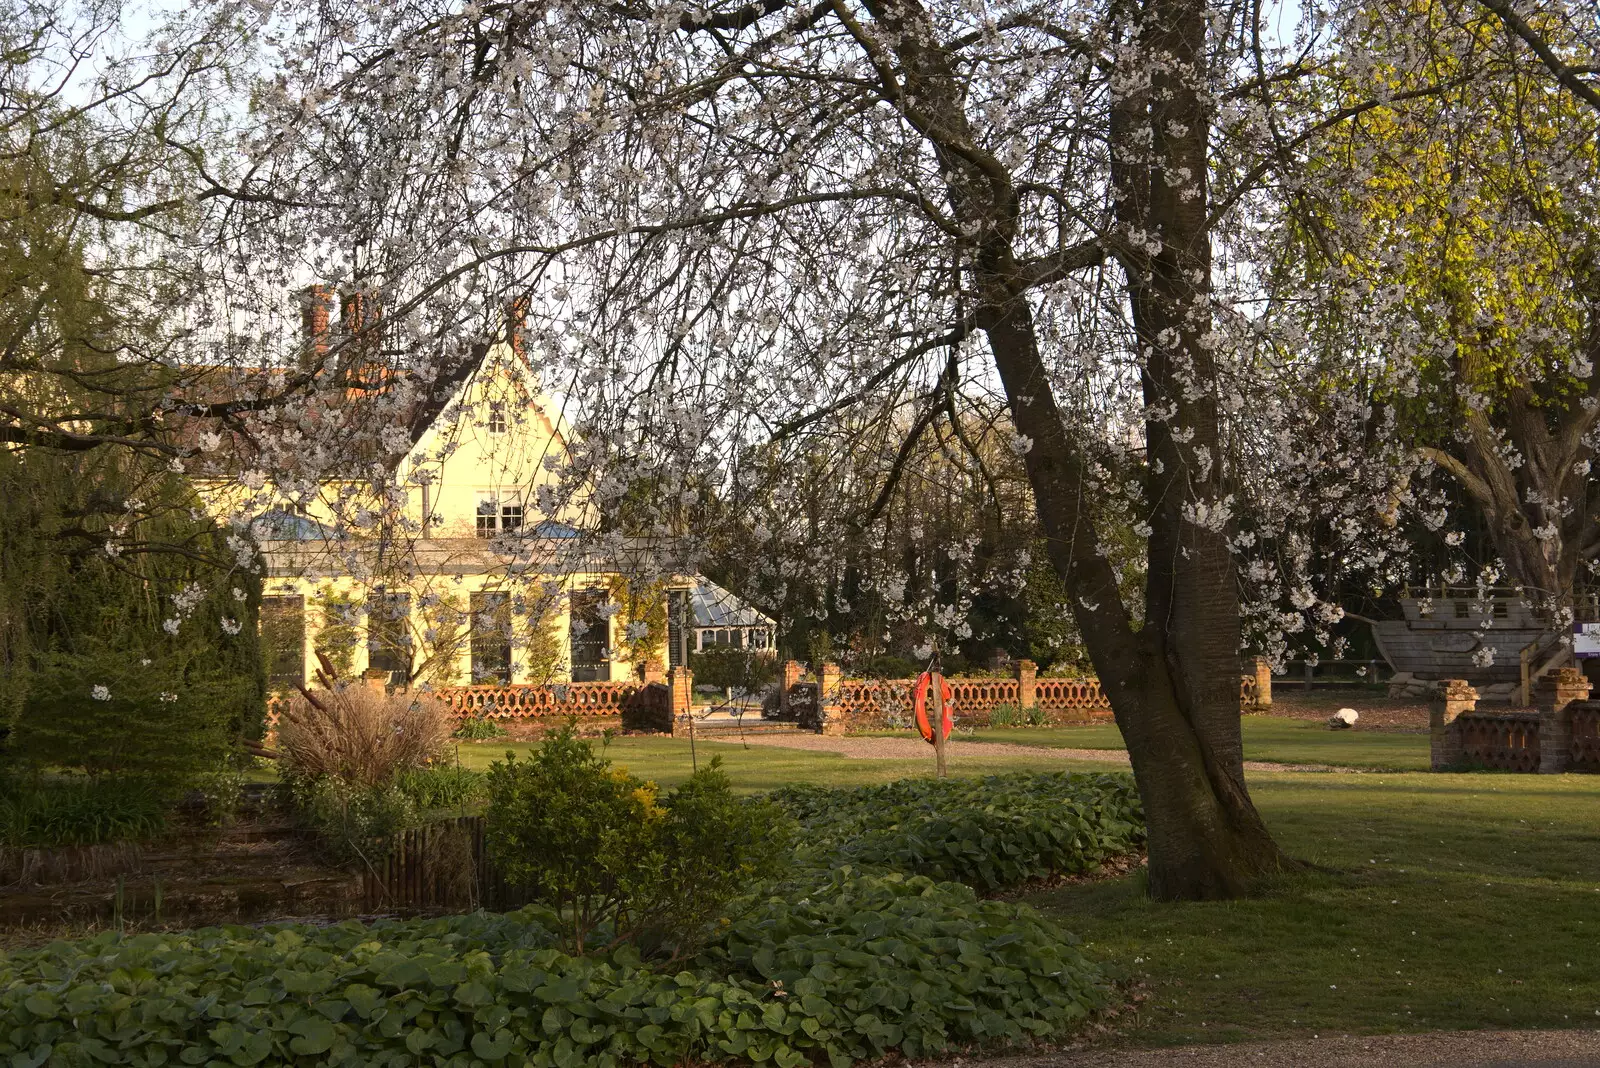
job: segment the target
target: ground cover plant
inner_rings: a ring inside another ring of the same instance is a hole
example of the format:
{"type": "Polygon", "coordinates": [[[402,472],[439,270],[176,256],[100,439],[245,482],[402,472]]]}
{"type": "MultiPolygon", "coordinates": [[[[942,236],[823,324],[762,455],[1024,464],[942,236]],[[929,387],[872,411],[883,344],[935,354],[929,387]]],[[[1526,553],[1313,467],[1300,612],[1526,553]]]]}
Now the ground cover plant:
{"type": "Polygon", "coordinates": [[[805,855],[833,865],[842,861],[867,869],[886,869],[957,881],[988,892],[1053,875],[1096,871],[1106,860],[1139,851],[1143,843],[1143,822],[1138,796],[1129,775],[1077,775],[1059,772],[944,779],[907,779],[882,785],[840,791],[796,784],[776,792],[772,797],[800,820],[805,855]]]}
{"type": "Polygon", "coordinates": [[[1108,973],[1148,994],[1136,1017],[1123,1016],[1120,1043],[1161,1045],[1300,1035],[1478,1028],[1600,1028],[1600,961],[1591,950],[1600,940],[1600,828],[1593,817],[1600,800],[1600,778],[1578,775],[1400,774],[1252,774],[1252,792],[1286,848],[1328,870],[1277,879],[1262,896],[1235,902],[1156,905],[1146,899],[1139,877],[1065,886],[1025,898],[1070,923],[1108,973]]]}
{"type": "MultiPolygon", "coordinates": [[[[1099,854],[1137,841],[1132,785],[1115,777],[1023,776],[834,791],[796,790],[779,803],[738,801],[715,764],[693,775],[644,822],[659,822],[680,805],[699,835],[735,820],[723,809],[743,809],[747,832],[762,830],[747,815],[784,807],[813,838],[782,876],[729,903],[703,940],[670,958],[645,940],[593,940],[585,957],[569,954],[571,920],[539,904],[512,914],[317,927],[224,928],[61,943],[0,958],[0,1054],[26,1064],[205,1062],[239,1063],[612,1065],[698,1061],[847,1064],[897,1051],[916,1056],[1062,1034],[1116,997],[1066,930],[1026,905],[982,898],[967,884],[930,879],[905,868],[975,873],[981,881],[1020,880],[1035,870],[1092,864],[1099,854]],[[936,810],[956,828],[981,828],[988,837],[973,848],[994,849],[1010,858],[1004,872],[929,848],[922,817],[936,810]],[[1051,802],[1081,809],[1084,824],[1070,840],[1041,832],[1038,817],[1051,802]],[[873,843],[846,855],[856,836],[873,843]],[[1019,819],[993,818],[1017,807],[1019,819]]],[[[657,804],[657,795],[568,736],[547,742],[542,773],[527,774],[528,761],[509,762],[491,776],[491,797],[509,805],[508,817],[540,828],[526,795],[566,775],[585,789],[613,784],[603,800],[657,804]]],[[[667,842],[704,867],[729,867],[717,841],[689,842],[669,833],[667,842]]],[[[617,828],[578,826],[569,845],[610,836],[617,828]]],[[[679,916],[692,923],[694,907],[675,903],[679,916]]]]}

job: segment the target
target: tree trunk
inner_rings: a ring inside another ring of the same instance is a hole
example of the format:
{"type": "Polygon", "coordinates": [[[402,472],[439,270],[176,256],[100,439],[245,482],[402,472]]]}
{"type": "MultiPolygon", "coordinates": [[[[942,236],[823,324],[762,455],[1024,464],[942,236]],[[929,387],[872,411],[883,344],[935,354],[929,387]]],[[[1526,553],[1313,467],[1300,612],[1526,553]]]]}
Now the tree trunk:
{"type": "MultiPolygon", "coordinates": [[[[1202,101],[1207,15],[1203,0],[1153,0],[1145,60],[1156,71],[1149,96],[1136,98],[1112,124],[1113,179],[1128,178],[1139,195],[1119,199],[1119,221],[1162,236],[1163,251],[1128,270],[1141,348],[1150,351],[1146,395],[1170,403],[1193,437],[1180,444],[1167,425],[1154,423],[1149,442],[1151,522],[1147,624],[1136,631],[1096,532],[1091,501],[1096,494],[1083,453],[1067,433],[1041,354],[1028,292],[1031,283],[1014,258],[1020,218],[1017,191],[1004,164],[983,151],[965,115],[956,67],[919,0],[867,0],[899,58],[904,98],[916,102],[904,115],[925,134],[939,157],[952,212],[977,239],[970,268],[979,303],[977,323],[987,336],[1018,432],[1033,441],[1024,458],[1048,549],[1127,744],[1150,832],[1150,893],[1161,900],[1235,897],[1285,861],[1249,798],[1243,779],[1238,666],[1239,615],[1232,561],[1222,532],[1191,521],[1194,505],[1215,506],[1221,461],[1214,401],[1215,363],[1208,349],[1210,244],[1205,189],[1209,119],[1202,101]],[[1155,98],[1164,102],[1155,114],[1133,115],[1155,98]]],[[[865,31],[852,27],[872,55],[865,31]]]]}
{"type": "Polygon", "coordinates": [[[1197,629],[1185,634],[1175,622],[1132,630],[1107,559],[1099,554],[1093,516],[1083,504],[1094,496],[1082,460],[1067,435],[1039,356],[1029,306],[1020,295],[992,312],[985,330],[1020,433],[1032,439],[1025,461],[1052,562],[1074,602],[1074,614],[1126,742],[1144,806],[1149,835],[1149,893],[1162,900],[1227,898],[1247,893],[1258,877],[1283,867],[1285,860],[1253,805],[1244,784],[1239,730],[1238,615],[1235,598],[1207,598],[1217,574],[1191,582],[1182,563],[1168,571],[1186,590],[1184,627],[1197,629]]]}

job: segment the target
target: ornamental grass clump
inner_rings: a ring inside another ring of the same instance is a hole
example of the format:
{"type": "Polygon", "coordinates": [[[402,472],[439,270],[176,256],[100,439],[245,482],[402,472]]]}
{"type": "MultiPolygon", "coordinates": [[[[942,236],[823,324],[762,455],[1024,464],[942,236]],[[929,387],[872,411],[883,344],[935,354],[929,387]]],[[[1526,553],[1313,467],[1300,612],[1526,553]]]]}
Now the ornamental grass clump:
{"type": "Polygon", "coordinates": [[[488,772],[489,805],[485,840],[490,857],[509,882],[559,914],[565,945],[579,953],[629,942],[651,955],[681,956],[724,905],[756,882],[775,874],[787,849],[789,822],[775,804],[735,797],[725,773],[716,759],[663,797],[655,783],[633,777],[606,758],[570,726],[549,738],[525,761],[509,753],[488,772]]]}
{"type": "Polygon", "coordinates": [[[444,753],[451,737],[451,720],[441,704],[421,695],[390,695],[361,685],[335,685],[329,688],[303,691],[290,701],[277,726],[277,744],[286,776],[309,780],[331,777],[356,786],[371,788],[387,784],[401,771],[428,765],[444,753]]]}

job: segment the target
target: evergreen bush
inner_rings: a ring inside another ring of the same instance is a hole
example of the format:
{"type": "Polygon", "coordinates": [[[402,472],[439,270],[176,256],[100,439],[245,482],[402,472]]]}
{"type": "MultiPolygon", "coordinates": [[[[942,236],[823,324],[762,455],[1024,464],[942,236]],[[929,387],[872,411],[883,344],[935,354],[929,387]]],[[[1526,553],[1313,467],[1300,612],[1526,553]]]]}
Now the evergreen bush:
{"type": "Polygon", "coordinates": [[[507,880],[558,911],[565,943],[579,953],[592,946],[632,942],[653,950],[669,943],[679,952],[722,905],[756,880],[773,874],[786,847],[786,820],[770,802],[737,799],[717,761],[696,772],[686,783],[662,799],[656,786],[618,769],[570,726],[551,736],[525,761],[512,755],[490,767],[486,847],[507,880]]]}

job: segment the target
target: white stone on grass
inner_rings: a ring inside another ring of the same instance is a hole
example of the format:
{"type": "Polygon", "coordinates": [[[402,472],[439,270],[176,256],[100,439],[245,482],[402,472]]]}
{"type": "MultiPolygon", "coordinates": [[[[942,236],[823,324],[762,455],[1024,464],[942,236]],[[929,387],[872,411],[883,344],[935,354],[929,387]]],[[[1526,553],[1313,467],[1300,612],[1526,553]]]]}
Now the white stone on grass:
{"type": "Polygon", "coordinates": [[[1329,718],[1328,725],[1331,729],[1347,729],[1353,726],[1359,717],[1357,711],[1348,707],[1340,709],[1329,718]]]}

